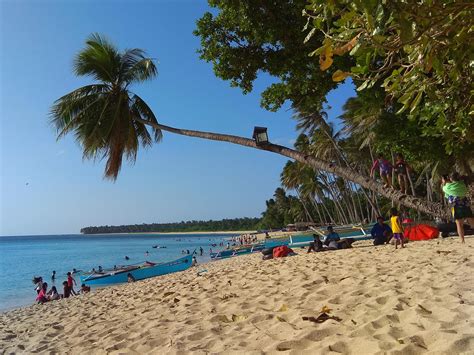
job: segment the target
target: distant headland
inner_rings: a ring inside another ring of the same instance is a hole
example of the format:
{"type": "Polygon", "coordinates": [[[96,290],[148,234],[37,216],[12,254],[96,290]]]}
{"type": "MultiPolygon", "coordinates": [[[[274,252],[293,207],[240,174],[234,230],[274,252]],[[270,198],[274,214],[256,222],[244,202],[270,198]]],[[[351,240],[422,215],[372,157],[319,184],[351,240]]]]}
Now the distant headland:
{"type": "Polygon", "coordinates": [[[203,221],[184,221],[172,223],[159,223],[112,226],[94,226],[84,227],[79,231],[83,234],[97,234],[120,233],[181,233],[204,232],[220,232],[243,231],[256,230],[261,220],[260,218],[246,218],[241,218],[203,221]]]}

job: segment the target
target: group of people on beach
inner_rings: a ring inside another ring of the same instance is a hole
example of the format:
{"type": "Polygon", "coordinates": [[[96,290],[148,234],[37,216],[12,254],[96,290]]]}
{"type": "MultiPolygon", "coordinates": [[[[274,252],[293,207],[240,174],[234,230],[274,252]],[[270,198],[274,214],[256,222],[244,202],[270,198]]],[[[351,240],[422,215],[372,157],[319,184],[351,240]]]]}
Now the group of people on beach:
{"type": "Polygon", "coordinates": [[[240,244],[241,245],[254,243],[258,241],[257,235],[253,234],[242,234],[244,235],[237,236],[233,236],[231,239],[232,243],[233,241],[233,246],[236,246],[236,244],[240,244]]]}
{"type": "MultiPolygon", "coordinates": [[[[455,222],[457,231],[462,243],[465,243],[465,238],[464,221],[467,221],[471,228],[474,228],[474,215],[471,209],[468,197],[468,190],[466,181],[456,172],[449,175],[442,176],[441,187],[451,209],[452,218],[455,222]]],[[[404,248],[405,240],[404,233],[405,229],[404,225],[411,223],[412,221],[408,219],[402,219],[397,208],[391,208],[390,213],[390,225],[385,222],[385,217],[379,216],[376,223],[371,230],[374,245],[380,245],[387,244],[394,240],[395,250],[399,245],[404,248]]],[[[322,242],[319,236],[314,234],[314,240],[308,249],[308,253],[312,251],[318,251],[340,249],[344,247],[338,234],[334,232],[333,227],[329,226],[324,240],[322,242]]],[[[350,242],[350,238],[344,240],[350,242]]],[[[385,174],[385,179],[389,176],[385,174]]]]}
{"type": "MultiPolygon", "coordinates": [[[[77,295],[80,293],[86,293],[90,292],[90,287],[82,284],[79,292],[74,290],[74,286],[78,286],[77,285],[76,281],[71,272],[67,272],[67,280],[62,282],[63,290],[62,294],[59,293],[57,289],[54,285],[48,291],[48,283],[43,281],[43,277],[34,277],[32,281],[35,285],[35,289],[37,293],[36,299],[37,303],[43,303],[51,301],[58,300],[64,298],[68,298],[73,295],[77,295]]],[[[51,278],[53,284],[55,283],[56,277],[56,271],[53,271],[51,278]]]]}
{"type": "Polygon", "coordinates": [[[384,217],[380,216],[377,217],[377,223],[372,227],[371,231],[371,235],[374,240],[374,245],[378,245],[389,244],[393,238],[396,250],[400,244],[402,249],[404,246],[404,231],[403,222],[396,208],[392,208],[390,211],[390,226],[385,223],[384,217]]]}
{"type": "MultiPolygon", "coordinates": [[[[474,216],[470,207],[470,202],[468,198],[468,191],[466,177],[461,177],[459,173],[454,172],[449,175],[443,175],[441,179],[441,187],[447,201],[451,209],[451,213],[456,225],[457,232],[464,244],[464,221],[466,220],[471,227],[474,228],[474,216]]],[[[393,188],[392,177],[395,173],[401,193],[407,194],[408,186],[411,182],[410,175],[411,169],[401,153],[397,153],[393,164],[386,160],[382,154],[378,154],[371,168],[370,175],[373,179],[376,170],[378,169],[380,177],[385,187],[393,188]]]]}

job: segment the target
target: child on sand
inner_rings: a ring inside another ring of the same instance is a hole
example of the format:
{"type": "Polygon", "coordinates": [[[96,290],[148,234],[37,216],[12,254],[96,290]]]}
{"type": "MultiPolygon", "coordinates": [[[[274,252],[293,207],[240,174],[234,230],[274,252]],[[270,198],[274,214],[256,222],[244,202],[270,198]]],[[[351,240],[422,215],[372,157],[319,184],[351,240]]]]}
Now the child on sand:
{"type": "Polygon", "coordinates": [[[90,287],[83,283],[81,286],[80,292],[83,294],[88,293],[89,293],[91,289],[90,288],[90,287]]]}
{"type": "Polygon", "coordinates": [[[384,187],[392,187],[391,180],[392,165],[388,161],[384,159],[382,154],[378,154],[377,158],[373,163],[370,174],[371,178],[373,178],[376,169],[379,168],[380,177],[384,183],[384,187]]]}
{"type": "Polygon", "coordinates": [[[453,173],[448,177],[442,177],[442,189],[452,209],[452,214],[456,224],[458,235],[460,236],[462,243],[465,243],[464,236],[464,226],[463,221],[466,219],[472,228],[474,225],[474,216],[472,210],[471,210],[469,201],[467,197],[468,191],[467,187],[464,181],[462,181],[458,173],[453,173]]]}
{"type": "Polygon", "coordinates": [[[56,300],[60,299],[60,296],[55,286],[52,286],[51,290],[47,293],[47,296],[49,301],[56,300]]]}
{"type": "Polygon", "coordinates": [[[395,240],[395,249],[399,248],[398,247],[398,244],[401,244],[401,248],[404,248],[403,233],[403,228],[401,220],[398,214],[397,208],[393,208],[389,211],[391,212],[391,217],[390,219],[391,223],[391,227],[393,235],[393,239],[395,240]]]}
{"type": "Polygon", "coordinates": [[[39,303],[44,303],[48,301],[47,292],[47,288],[48,284],[45,282],[44,284],[43,282],[41,289],[38,294],[36,300],[39,303]]]}
{"type": "Polygon", "coordinates": [[[68,285],[68,283],[69,282],[65,281],[63,283],[63,297],[65,298],[69,298],[71,294],[71,290],[68,285]]]}

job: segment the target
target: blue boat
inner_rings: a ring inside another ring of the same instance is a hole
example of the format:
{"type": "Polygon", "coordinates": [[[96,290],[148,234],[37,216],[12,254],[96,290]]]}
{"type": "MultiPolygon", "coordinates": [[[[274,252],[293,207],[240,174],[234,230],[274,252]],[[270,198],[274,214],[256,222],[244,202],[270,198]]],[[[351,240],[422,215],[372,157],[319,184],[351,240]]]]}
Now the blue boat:
{"type": "Polygon", "coordinates": [[[192,258],[193,254],[189,254],[184,257],[173,261],[161,263],[156,263],[146,262],[140,265],[130,265],[111,270],[105,270],[100,273],[96,272],[82,275],[80,278],[82,283],[84,283],[89,286],[92,285],[106,285],[124,283],[128,281],[128,274],[130,273],[135,280],[140,280],[185,270],[192,266],[192,258]]]}
{"type": "Polygon", "coordinates": [[[220,259],[249,254],[263,250],[266,246],[263,244],[255,244],[257,245],[236,248],[234,249],[224,250],[217,252],[211,253],[210,255],[212,260],[220,259]]]}

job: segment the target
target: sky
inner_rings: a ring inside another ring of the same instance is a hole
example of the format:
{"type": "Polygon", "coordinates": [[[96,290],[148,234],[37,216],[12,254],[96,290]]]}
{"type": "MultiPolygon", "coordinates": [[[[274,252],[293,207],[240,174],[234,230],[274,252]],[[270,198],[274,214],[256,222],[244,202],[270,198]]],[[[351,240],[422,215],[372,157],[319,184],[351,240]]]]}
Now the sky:
{"type": "MultiPolygon", "coordinates": [[[[259,107],[260,94],[273,79],[262,75],[256,81],[254,91],[247,95],[215,76],[211,65],[198,58],[199,39],[192,34],[197,19],[209,10],[206,1],[167,1],[100,1],[0,0],[0,235],[77,234],[84,226],[159,223],[244,217],[259,217],[265,209],[265,203],[280,184],[280,172],[288,159],[279,155],[229,144],[173,135],[165,132],[163,141],[146,150],[140,149],[135,165],[125,163],[116,183],[103,179],[104,161],[83,161],[81,148],[71,135],[57,142],[55,132],[49,122],[48,112],[53,102],[63,95],[81,86],[92,83],[91,79],[74,77],[72,63],[75,54],[83,48],[85,39],[94,32],[104,35],[120,48],[141,48],[157,60],[159,73],[156,79],[133,88],[152,108],[160,123],[182,128],[210,131],[251,137],[254,126],[266,126],[271,142],[291,146],[298,135],[291,112],[287,107],[274,114],[259,107]]],[[[349,82],[329,94],[329,118],[333,120],[341,113],[341,106],[354,90],[349,82]]]]}

